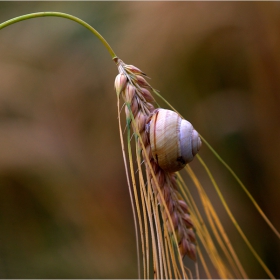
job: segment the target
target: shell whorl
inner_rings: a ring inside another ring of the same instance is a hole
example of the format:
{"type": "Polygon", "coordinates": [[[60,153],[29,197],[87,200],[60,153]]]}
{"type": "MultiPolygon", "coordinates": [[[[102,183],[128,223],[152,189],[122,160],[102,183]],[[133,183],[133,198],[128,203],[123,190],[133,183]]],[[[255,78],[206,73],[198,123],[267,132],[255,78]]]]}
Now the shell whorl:
{"type": "Polygon", "coordinates": [[[151,148],[153,157],[162,169],[169,172],[173,172],[181,170],[187,163],[191,162],[201,146],[201,140],[198,133],[193,127],[191,123],[183,119],[174,111],[163,109],[156,109],[151,118],[149,124],[149,132],[151,148]]]}

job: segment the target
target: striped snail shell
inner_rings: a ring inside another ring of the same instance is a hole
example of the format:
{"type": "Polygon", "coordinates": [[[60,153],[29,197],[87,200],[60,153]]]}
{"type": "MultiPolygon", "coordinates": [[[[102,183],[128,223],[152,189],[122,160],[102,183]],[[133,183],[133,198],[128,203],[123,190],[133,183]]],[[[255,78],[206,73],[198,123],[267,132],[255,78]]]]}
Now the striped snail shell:
{"type": "Polygon", "coordinates": [[[170,172],[175,172],[181,170],[187,163],[191,162],[199,150],[202,143],[198,133],[193,127],[191,123],[181,118],[176,112],[165,109],[156,109],[150,118],[150,121],[148,125],[152,156],[159,166],[164,170],[170,172]]]}

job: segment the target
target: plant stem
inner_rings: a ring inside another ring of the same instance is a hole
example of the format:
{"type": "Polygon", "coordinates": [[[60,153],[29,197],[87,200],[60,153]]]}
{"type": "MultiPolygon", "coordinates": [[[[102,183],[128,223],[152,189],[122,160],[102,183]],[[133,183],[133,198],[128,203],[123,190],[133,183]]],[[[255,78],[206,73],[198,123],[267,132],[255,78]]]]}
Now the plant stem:
{"type": "Polygon", "coordinates": [[[40,17],[48,17],[46,16],[53,17],[60,17],[68,19],[76,22],[80,24],[89,30],[101,41],[108,51],[113,59],[117,57],[113,50],[106,40],[104,39],[100,33],[87,23],[77,17],[73,16],[69,14],[58,12],[38,12],[34,13],[28,14],[13,18],[0,24],[0,30],[8,26],[21,21],[40,17]]]}

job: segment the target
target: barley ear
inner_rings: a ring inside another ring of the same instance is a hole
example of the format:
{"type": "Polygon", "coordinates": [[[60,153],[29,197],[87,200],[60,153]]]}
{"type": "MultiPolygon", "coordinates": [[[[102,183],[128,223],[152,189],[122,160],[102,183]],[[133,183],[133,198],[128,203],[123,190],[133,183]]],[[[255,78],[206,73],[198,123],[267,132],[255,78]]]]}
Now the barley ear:
{"type": "MultiPolygon", "coordinates": [[[[187,203],[183,199],[179,192],[175,173],[166,172],[160,168],[152,156],[149,135],[147,127],[150,117],[155,109],[153,103],[154,99],[151,93],[153,89],[149,83],[145,79],[146,75],[138,68],[124,63],[119,59],[115,59],[119,72],[115,80],[115,88],[118,96],[121,95],[125,103],[125,109],[126,119],[130,121],[128,125],[131,125],[134,133],[137,137],[136,145],[138,151],[141,151],[141,157],[144,162],[146,177],[141,179],[147,181],[146,185],[148,189],[142,191],[144,192],[143,197],[146,197],[145,204],[146,210],[150,216],[154,215],[156,211],[157,205],[160,205],[161,214],[161,218],[164,224],[162,229],[166,228],[170,239],[170,244],[175,240],[177,250],[173,250],[164,243],[160,230],[157,231],[152,242],[154,250],[164,252],[165,256],[177,252],[181,257],[179,261],[181,267],[178,271],[183,269],[182,257],[187,256],[195,262],[197,258],[196,253],[196,240],[190,213],[187,203]]],[[[164,269],[169,276],[170,272],[167,268],[168,260],[159,258],[155,265],[154,270],[161,271],[162,276],[164,269]]],[[[160,227],[160,223],[156,221],[157,227],[160,227]]],[[[152,226],[152,221],[149,225],[152,226]]]]}

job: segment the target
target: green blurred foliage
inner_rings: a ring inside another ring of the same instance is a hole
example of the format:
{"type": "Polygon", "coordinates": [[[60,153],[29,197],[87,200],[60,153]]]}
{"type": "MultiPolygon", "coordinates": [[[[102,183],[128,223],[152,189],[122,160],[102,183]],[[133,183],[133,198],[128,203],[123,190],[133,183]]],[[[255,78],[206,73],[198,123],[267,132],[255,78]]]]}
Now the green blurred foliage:
{"type": "MultiPolygon", "coordinates": [[[[118,133],[116,99],[113,84],[117,69],[103,46],[90,32],[76,23],[59,18],[40,18],[18,23],[0,31],[0,198],[0,278],[136,278],[136,249],[133,222],[118,133]]],[[[280,182],[279,162],[280,154],[280,6],[278,2],[0,2],[0,22],[27,13],[42,11],[58,11],[73,14],[95,27],[107,40],[121,59],[140,68],[152,78],[151,84],[187,118],[239,175],[262,208],[279,230],[280,226],[279,212],[280,182]]],[[[242,228],[276,277],[280,278],[279,261],[280,254],[279,241],[273,235],[233,179],[208,150],[203,147],[201,155],[213,172],[242,228]]],[[[255,262],[221,209],[221,218],[250,277],[259,278],[267,277],[261,270],[255,268],[255,262]]],[[[210,184],[201,168],[195,160],[193,167],[204,184],[210,184]]]]}

